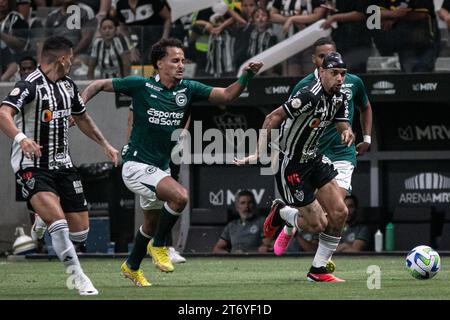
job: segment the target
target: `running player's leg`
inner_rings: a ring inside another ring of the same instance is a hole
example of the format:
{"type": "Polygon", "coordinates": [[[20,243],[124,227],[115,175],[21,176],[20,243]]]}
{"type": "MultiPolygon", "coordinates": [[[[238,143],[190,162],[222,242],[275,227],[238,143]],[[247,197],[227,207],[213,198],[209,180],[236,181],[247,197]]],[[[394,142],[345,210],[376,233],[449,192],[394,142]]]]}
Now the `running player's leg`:
{"type": "Polygon", "coordinates": [[[140,266],[147,252],[147,247],[149,242],[152,238],[154,236],[159,218],[161,209],[160,210],[161,205],[140,196],[140,205],[142,209],[144,219],[143,223],[138,229],[135,236],[133,248],[126,260],[121,267],[121,274],[132,281],[137,287],[143,287],[152,286],[146,278],[140,266]]]}
{"type": "Polygon", "coordinates": [[[156,190],[156,194],[159,200],[165,201],[162,210],[154,238],[148,245],[148,250],[153,259],[154,264],[163,272],[172,272],[174,269],[173,265],[170,259],[168,244],[166,242],[168,237],[186,205],[188,201],[188,197],[186,189],[170,176],[167,176],[158,183],[156,190]]]}
{"type": "Polygon", "coordinates": [[[308,279],[321,282],[339,282],[344,280],[335,277],[329,274],[330,272],[326,267],[328,263],[340,242],[342,231],[344,226],[348,211],[342,198],[340,189],[334,179],[320,188],[316,194],[318,208],[323,211],[327,211],[327,217],[328,223],[324,231],[319,234],[319,244],[309,273],[308,274],[308,279]]]}
{"type": "Polygon", "coordinates": [[[73,244],[77,252],[85,252],[86,243],[89,231],[89,218],[87,208],[87,202],[84,195],[81,178],[76,168],[71,168],[67,169],[58,170],[57,177],[58,193],[60,197],[60,202],[69,226],[69,237],[73,244]]]}
{"type": "Polygon", "coordinates": [[[74,246],[69,237],[69,227],[63,211],[60,205],[58,196],[51,192],[38,192],[31,197],[30,202],[36,212],[44,221],[47,224],[49,233],[51,237],[54,250],[60,260],[66,266],[66,272],[76,276],[75,281],[75,285],[81,295],[93,295],[98,294],[98,292],[84,273],[79,262],[74,246]]]}
{"type": "Polygon", "coordinates": [[[140,195],[148,201],[158,204],[162,210],[158,225],[153,239],[148,246],[148,250],[155,264],[161,271],[170,272],[174,269],[168,255],[168,250],[165,243],[167,236],[187,203],[187,191],[177,182],[171,177],[169,171],[163,171],[158,168],[145,164],[132,161],[128,161],[123,165],[122,175],[124,182],[130,190],[140,195]]]}
{"type": "MultiPolygon", "coordinates": [[[[71,240],[75,253],[78,247],[79,251],[84,251],[86,241],[88,236],[89,228],[89,220],[87,208],[87,202],[85,198],[81,181],[81,178],[76,168],[70,168],[66,169],[60,169],[54,173],[56,186],[58,191],[60,206],[64,213],[68,225],[69,239],[71,240]]],[[[75,284],[81,294],[91,294],[87,292],[96,291],[88,277],[81,271],[77,276],[75,284]]],[[[50,227],[49,228],[49,232],[51,232],[50,227]]]]}
{"type": "Polygon", "coordinates": [[[89,229],[89,220],[88,211],[84,211],[80,212],[68,212],[64,214],[67,220],[69,228],[69,237],[73,244],[77,252],[86,252],[86,242],[88,237],[89,229]]]}
{"type": "MultiPolygon", "coordinates": [[[[52,240],[53,247],[58,257],[65,265],[68,273],[74,274],[75,284],[81,295],[99,294],[93,286],[89,279],[84,274],[81,267],[73,245],[69,238],[69,233],[68,224],[64,214],[64,210],[60,196],[65,194],[67,188],[58,184],[58,178],[59,174],[57,170],[53,171],[44,169],[30,168],[20,171],[16,174],[19,182],[22,187],[22,194],[28,202],[28,207],[38,214],[48,227],[48,230],[52,240]]],[[[79,207],[81,198],[83,200],[80,205],[84,205],[84,196],[79,197],[71,195],[78,202],[77,210],[70,211],[81,211],[86,210],[84,206],[79,207]]],[[[72,187],[68,190],[75,190],[73,181],[69,185],[72,187]]]]}
{"type": "Polygon", "coordinates": [[[276,255],[280,255],[284,254],[297,230],[312,233],[319,233],[325,230],[328,222],[326,215],[323,211],[316,208],[317,203],[315,202],[307,206],[303,207],[286,206],[280,210],[280,215],[285,221],[285,225],[279,234],[274,244],[274,251],[276,255]]]}
{"type": "Polygon", "coordinates": [[[168,236],[188,202],[188,196],[187,191],[184,187],[171,177],[169,176],[162,179],[159,183],[156,189],[156,194],[158,199],[165,201],[162,212],[154,238],[153,245],[157,247],[166,245],[166,240],[168,236]]]}
{"type": "MultiPolygon", "coordinates": [[[[334,168],[339,172],[335,179],[339,187],[339,192],[344,200],[348,194],[352,193],[351,192],[351,180],[352,174],[354,170],[354,165],[350,161],[345,160],[341,161],[334,161],[333,164],[334,168]]],[[[283,231],[279,234],[281,235],[285,234],[289,236],[296,233],[296,228],[288,223],[284,226],[283,231]]],[[[295,209],[295,208],[287,205],[281,210],[287,211],[291,211],[295,209]]],[[[321,219],[326,219],[325,216],[321,219]]],[[[307,231],[306,228],[302,230],[307,231]]]]}
{"type": "Polygon", "coordinates": [[[142,197],[140,197],[140,202],[143,214],[143,224],[137,230],[133,248],[127,260],[128,266],[133,270],[138,270],[142,261],[147,253],[147,246],[149,242],[154,236],[161,212],[161,208],[155,209],[148,205],[148,201],[142,197]]]}

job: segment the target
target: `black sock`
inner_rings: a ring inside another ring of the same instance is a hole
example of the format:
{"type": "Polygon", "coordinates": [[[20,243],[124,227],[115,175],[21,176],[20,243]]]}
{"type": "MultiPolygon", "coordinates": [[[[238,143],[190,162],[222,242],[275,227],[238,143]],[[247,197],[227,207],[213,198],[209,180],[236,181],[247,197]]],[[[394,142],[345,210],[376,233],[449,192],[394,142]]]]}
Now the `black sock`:
{"type": "Polygon", "coordinates": [[[155,235],[153,241],[153,246],[158,247],[166,246],[166,240],[168,235],[177,221],[179,217],[179,215],[175,215],[169,212],[166,207],[166,203],[162,209],[162,212],[160,217],[155,235]]]}
{"type": "Polygon", "coordinates": [[[327,267],[321,266],[323,267],[317,267],[311,266],[309,272],[315,274],[325,274],[329,273],[326,268],[327,267]]]}
{"type": "Polygon", "coordinates": [[[127,263],[130,268],[131,269],[135,271],[139,269],[141,263],[147,252],[147,248],[148,242],[152,239],[149,237],[145,237],[141,232],[139,228],[138,231],[136,235],[133,248],[128,258],[127,259],[127,263]]]}

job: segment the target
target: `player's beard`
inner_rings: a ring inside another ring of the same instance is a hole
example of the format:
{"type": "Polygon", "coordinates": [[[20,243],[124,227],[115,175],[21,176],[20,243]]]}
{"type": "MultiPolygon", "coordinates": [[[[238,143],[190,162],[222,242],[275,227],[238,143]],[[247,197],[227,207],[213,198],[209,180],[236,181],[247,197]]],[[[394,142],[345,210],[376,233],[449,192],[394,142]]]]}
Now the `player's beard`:
{"type": "Polygon", "coordinates": [[[69,75],[71,70],[72,65],[69,65],[67,69],[66,71],[65,69],[65,76],[69,75]]]}

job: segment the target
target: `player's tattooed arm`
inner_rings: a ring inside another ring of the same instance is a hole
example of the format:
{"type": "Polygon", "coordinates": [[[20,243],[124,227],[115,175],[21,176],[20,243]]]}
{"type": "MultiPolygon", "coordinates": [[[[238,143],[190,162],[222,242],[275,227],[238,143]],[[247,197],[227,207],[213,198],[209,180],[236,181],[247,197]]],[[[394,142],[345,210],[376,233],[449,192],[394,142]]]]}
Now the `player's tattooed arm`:
{"type": "Polygon", "coordinates": [[[99,80],[96,80],[92,82],[85,88],[81,94],[81,96],[85,104],[92,98],[101,91],[112,92],[114,92],[113,84],[112,83],[112,79],[103,79],[99,80]]]}
{"type": "Polygon", "coordinates": [[[98,144],[103,147],[104,152],[109,159],[117,166],[118,164],[118,157],[119,151],[114,148],[110,144],[105,138],[100,130],[90,116],[86,112],[80,115],[73,115],[76,123],[79,129],[87,136],[98,144]]]}

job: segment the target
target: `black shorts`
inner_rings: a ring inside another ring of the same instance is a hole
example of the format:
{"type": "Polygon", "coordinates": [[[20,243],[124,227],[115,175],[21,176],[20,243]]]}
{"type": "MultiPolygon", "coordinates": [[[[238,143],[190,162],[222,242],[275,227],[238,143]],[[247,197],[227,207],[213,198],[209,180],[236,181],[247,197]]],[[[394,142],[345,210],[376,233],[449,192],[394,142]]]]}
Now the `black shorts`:
{"type": "Polygon", "coordinates": [[[87,203],[84,194],[80,176],[76,168],[67,168],[55,170],[51,170],[40,168],[27,168],[19,171],[16,174],[17,181],[21,188],[22,195],[27,202],[28,209],[34,211],[30,202],[31,197],[38,192],[51,192],[57,195],[60,199],[60,203],[62,208],[65,213],[70,212],[76,212],[87,211],[87,203]]]}
{"type": "Polygon", "coordinates": [[[326,158],[323,159],[323,155],[318,155],[313,159],[305,163],[299,163],[299,161],[291,160],[280,155],[279,169],[276,175],[276,178],[278,190],[286,204],[301,207],[305,206],[313,202],[315,198],[315,192],[324,185],[329,182],[338,175],[338,173],[331,162],[326,158]]]}

